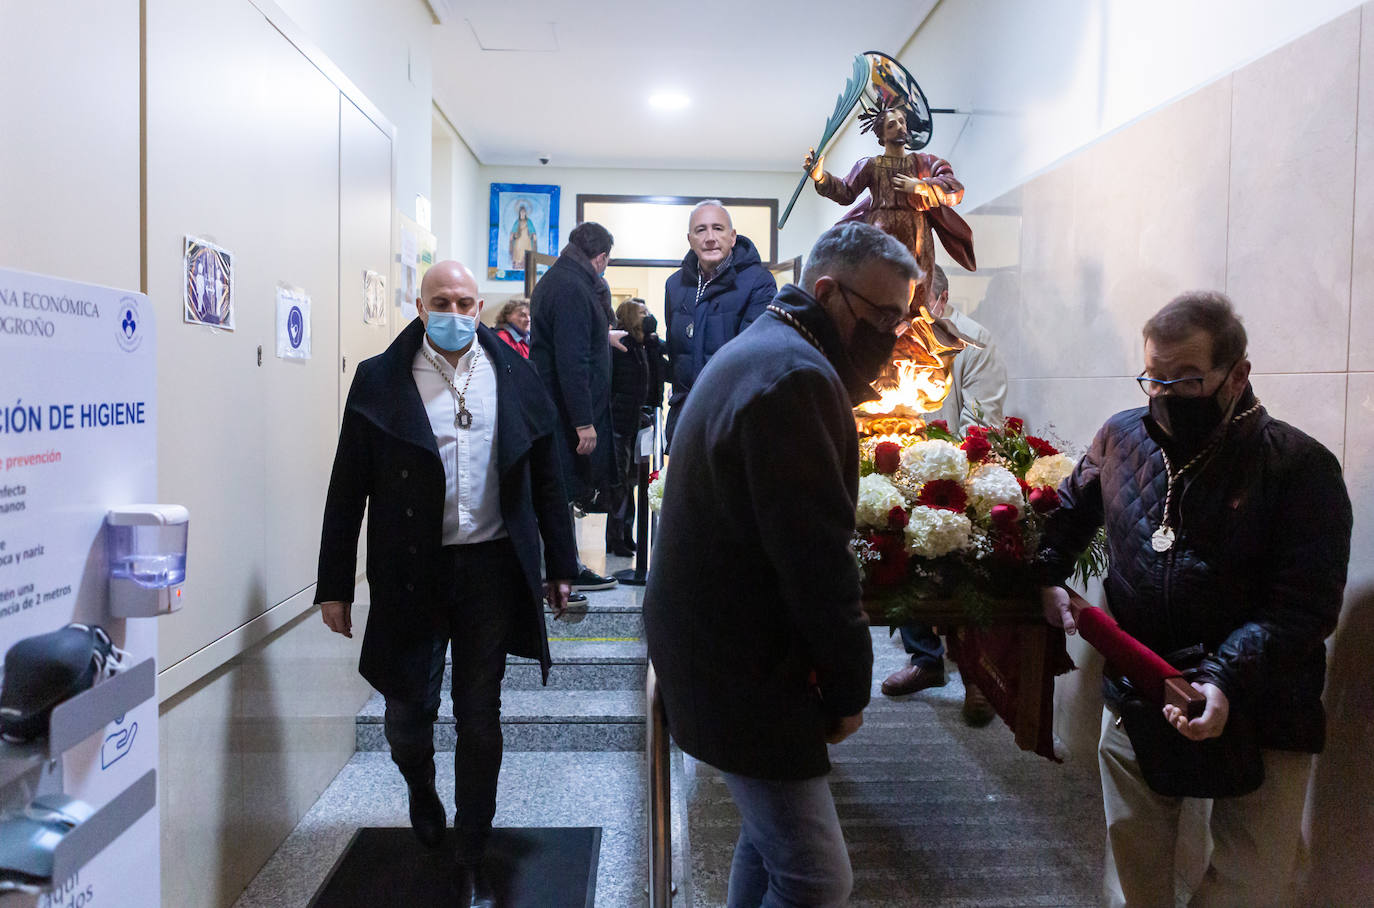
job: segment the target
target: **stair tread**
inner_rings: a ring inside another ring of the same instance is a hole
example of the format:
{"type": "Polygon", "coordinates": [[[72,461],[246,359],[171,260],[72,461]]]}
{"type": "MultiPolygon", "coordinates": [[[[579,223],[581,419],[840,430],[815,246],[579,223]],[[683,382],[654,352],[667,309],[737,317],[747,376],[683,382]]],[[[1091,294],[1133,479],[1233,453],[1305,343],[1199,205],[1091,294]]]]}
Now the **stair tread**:
{"type": "MultiPolygon", "coordinates": [[[[643,690],[502,690],[502,720],[506,723],[606,723],[643,722],[646,711],[643,690]]],[[[380,693],[374,693],[358,714],[358,724],[381,724],[386,703],[380,693]]],[[[450,694],[443,690],[436,724],[449,724],[453,722],[450,694]]]]}

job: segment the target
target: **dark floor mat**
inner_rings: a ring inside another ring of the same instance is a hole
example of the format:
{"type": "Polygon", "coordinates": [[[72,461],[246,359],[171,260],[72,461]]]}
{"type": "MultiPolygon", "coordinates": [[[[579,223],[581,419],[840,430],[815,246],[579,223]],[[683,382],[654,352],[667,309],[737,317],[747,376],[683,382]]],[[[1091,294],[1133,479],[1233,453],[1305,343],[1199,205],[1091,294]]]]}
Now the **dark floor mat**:
{"type": "MultiPolygon", "coordinates": [[[[457,894],[452,856],[452,830],[445,847],[433,852],[423,849],[409,828],[360,828],[310,903],[311,908],[376,908],[383,905],[434,906],[455,904],[457,894]]],[[[494,828],[485,866],[501,905],[507,908],[585,908],[593,906],[601,833],[600,827],[494,828]]]]}

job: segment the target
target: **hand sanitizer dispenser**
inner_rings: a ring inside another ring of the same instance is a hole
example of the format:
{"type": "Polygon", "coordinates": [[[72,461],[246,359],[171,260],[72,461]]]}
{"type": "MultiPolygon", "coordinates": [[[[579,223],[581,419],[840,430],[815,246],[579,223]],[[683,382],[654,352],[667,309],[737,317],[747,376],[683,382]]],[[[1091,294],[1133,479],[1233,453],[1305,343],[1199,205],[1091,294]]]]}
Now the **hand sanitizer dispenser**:
{"type": "Polygon", "coordinates": [[[182,586],[185,576],[189,513],[185,507],[179,505],[141,504],[109,510],[106,519],[106,547],[110,569],[109,591],[111,615],[115,617],[151,617],[176,611],[182,605],[182,586]]]}

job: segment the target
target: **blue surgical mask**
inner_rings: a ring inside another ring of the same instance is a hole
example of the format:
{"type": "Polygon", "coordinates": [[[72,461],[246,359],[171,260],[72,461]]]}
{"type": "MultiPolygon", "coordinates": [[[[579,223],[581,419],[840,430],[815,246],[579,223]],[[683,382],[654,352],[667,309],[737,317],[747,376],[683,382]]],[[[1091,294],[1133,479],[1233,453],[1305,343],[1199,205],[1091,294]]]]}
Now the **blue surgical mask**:
{"type": "Polygon", "coordinates": [[[463,349],[470,344],[475,336],[477,321],[475,317],[451,312],[430,311],[426,325],[426,334],[434,345],[445,352],[456,352],[463,349]]]}

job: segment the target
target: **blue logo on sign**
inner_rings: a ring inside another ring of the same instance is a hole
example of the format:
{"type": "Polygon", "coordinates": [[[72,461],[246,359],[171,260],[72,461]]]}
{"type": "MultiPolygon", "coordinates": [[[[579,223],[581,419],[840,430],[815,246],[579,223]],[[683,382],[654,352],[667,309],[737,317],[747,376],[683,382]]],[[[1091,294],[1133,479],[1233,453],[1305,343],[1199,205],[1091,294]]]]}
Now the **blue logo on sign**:
{"type": "Polygon", "coordinates": [[[288,339],[293,349],[299,349],[303,340],[304,326],[303,314],[299,306],[292,306],[287,321],[288,339]]]}
{"type": "Polygon", "coordinates": [[[118,311],[119,322],[116,331],[116,340],[120,347],[127,352],[132,352],[140,346],[145,332],[141,331],[142,317],[139,311],[137,299],[131,296],[125,296],[120,301],[118,311]]]}

